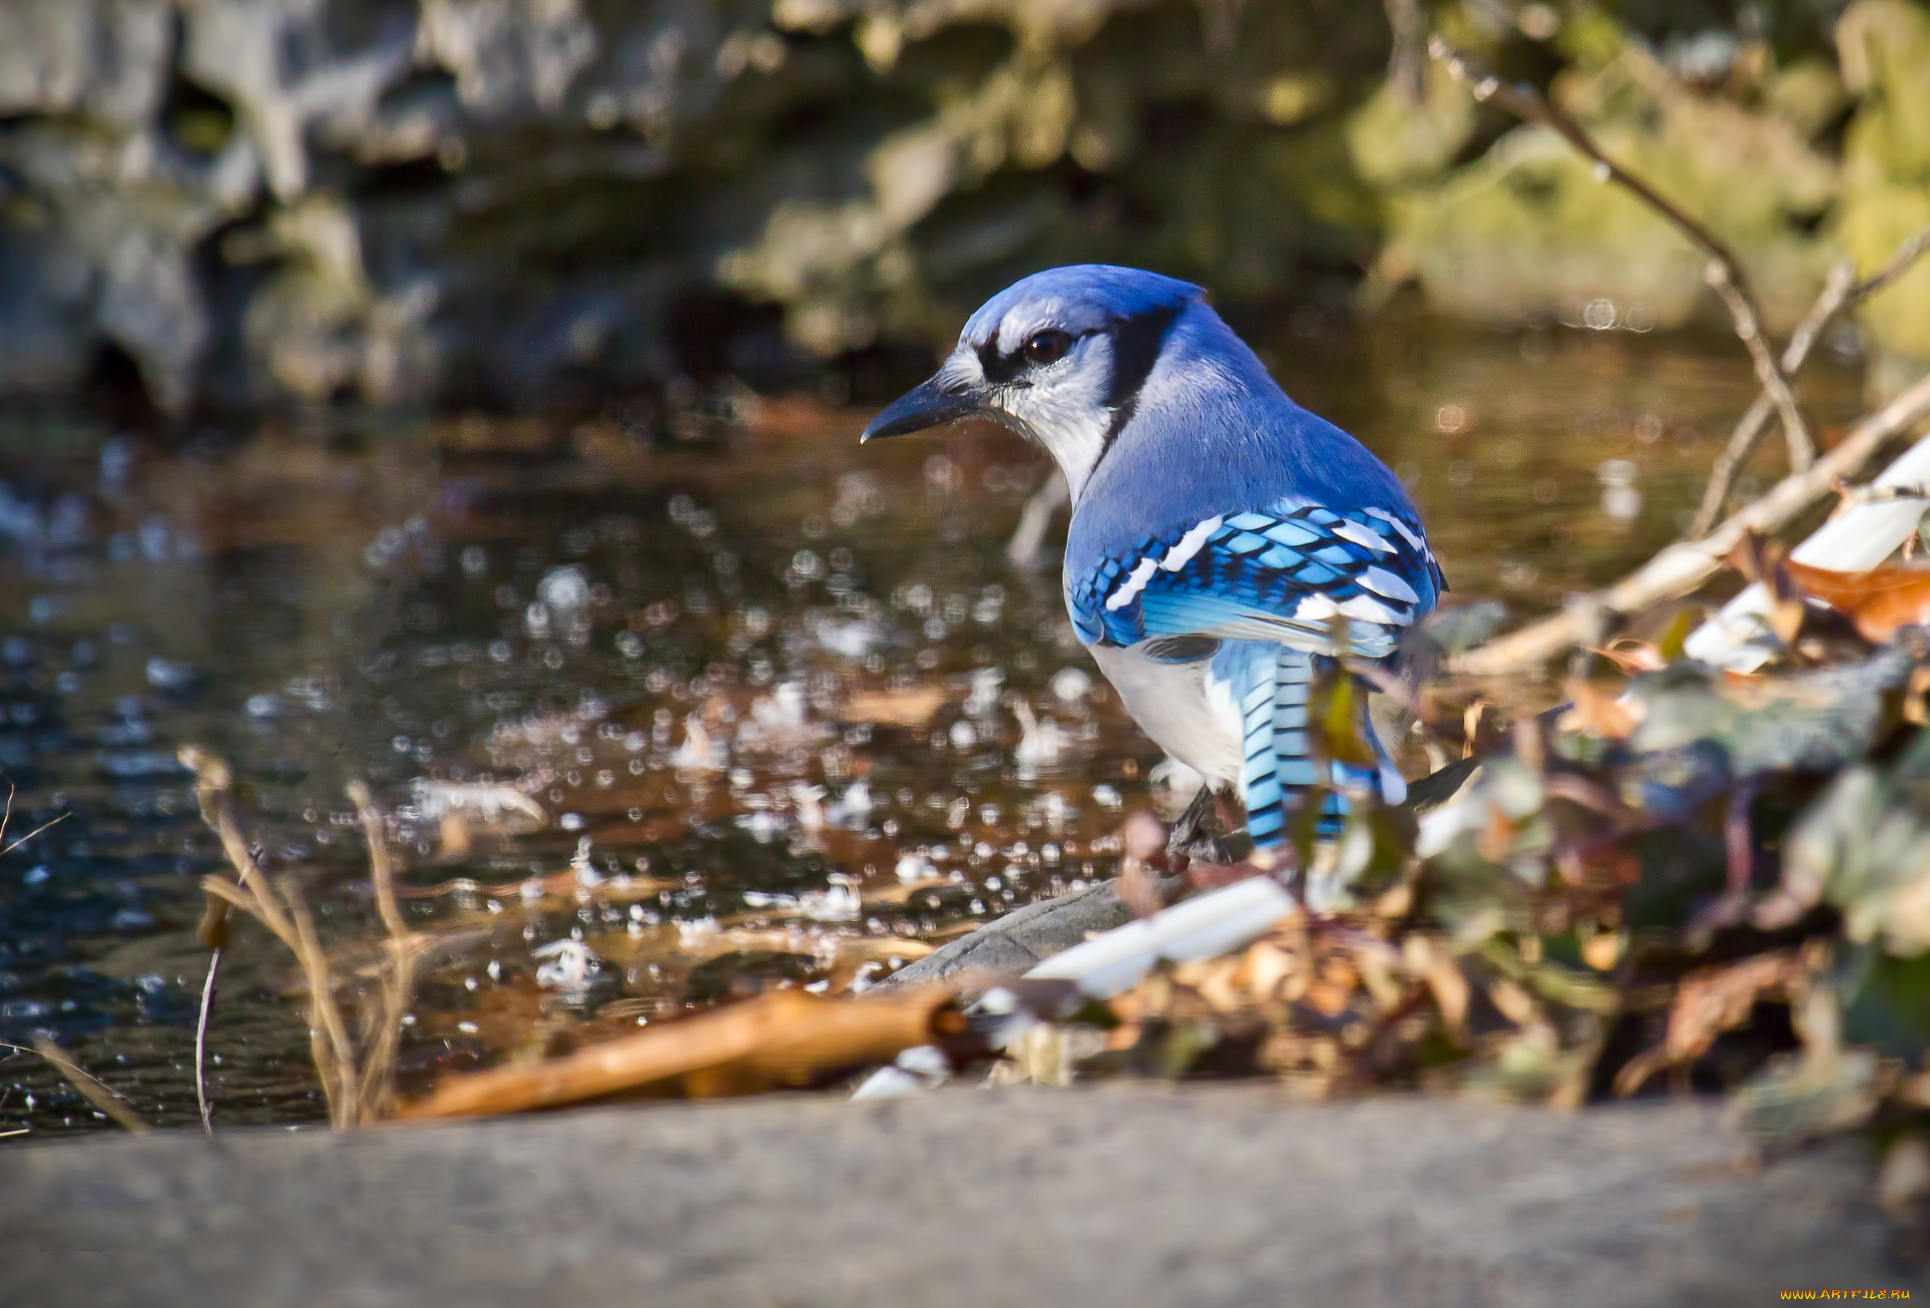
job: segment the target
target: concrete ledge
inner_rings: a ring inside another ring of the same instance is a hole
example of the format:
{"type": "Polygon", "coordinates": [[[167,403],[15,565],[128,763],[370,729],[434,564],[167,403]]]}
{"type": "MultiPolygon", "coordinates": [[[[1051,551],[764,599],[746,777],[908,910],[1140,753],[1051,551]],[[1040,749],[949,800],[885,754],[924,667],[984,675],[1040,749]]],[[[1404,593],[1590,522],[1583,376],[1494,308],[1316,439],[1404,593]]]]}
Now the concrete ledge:
{"type": "Polygon", "coordinates": [[[987,1308],[992,1305],[1222,1305],[1529,1306],[1763,1305],[1784,1288],[1903,1287],[1930,1294],[1922,1275],[1888,1263],[1889,1225],[1874,1208],[1867,1145],[1846,1139],[1760,1169],[1707,1105],[1620,1107],[1568,1116],[1463,1103],[1384,1098],[1345,1104],[1294,1104],[1273,1087],[1177,1088],[1132,1084],[1077,1092],[956,1090],[909,1100],[856,1104],[817,1097],[607,1109],[564,1116],[360,1133],[243,1131],[8,1147],[0,1156],[0,1298],[21,1305],[223,1306],[582,1305],[987,1308]]]}

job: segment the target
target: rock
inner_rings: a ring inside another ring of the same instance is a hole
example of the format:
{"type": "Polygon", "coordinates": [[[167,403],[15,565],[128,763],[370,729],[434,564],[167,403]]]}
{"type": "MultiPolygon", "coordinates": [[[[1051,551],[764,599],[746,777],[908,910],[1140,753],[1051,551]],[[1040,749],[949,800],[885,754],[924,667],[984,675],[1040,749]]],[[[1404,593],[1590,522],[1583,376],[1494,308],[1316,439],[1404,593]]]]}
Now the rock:
{"type": "MultiPolygon", "coordinates": [[[[1865,275],[1880,267],[1906,238],[1930,225],[1930,103],[1921,91],[1930,75],[1930,9],[1900,0],[1859,0],[1844,13],[1835,30],[1845,82],[1863,101],[1845,136],[1842,240],[1865,275]]],[[[1922,261],[1903,278],[1868,302],[1861,319],[1885,349],[1918,361],[1930,360],[1930,261],[1922,261]]],[[[1918,362],[1910,375],[1922,372],[1918,362]]]]}
{"type": "Polygon", "coordinates": [[[920,984],[975,973],[1018,976],[1047,958],[1083,941],[1089,933],[1108,931],[1132,921],[1132,912],[1119,900],[1113,881],[1107,880],[1081,890],[1025,906],[952,941],[923,958],[909,964],[881,983],[887,986],[920,984]]]}
{"type": "MultiPolygon", "coordinates": [[[[1631,201],[1602,189],[1564,146],[1532,132],[1508,133],[1481,157],[1457,164],[1481,122],[1465,93],[1429,71],[1419,105],[1383,88],[1388,24],[1378,6],[1195,5],[1175,0],[783,0],[729,5],[711,0],[14,0],[0,6],[0,267],[33,269],[0,287],[0,395],[83,387],[106,345],[129,354],[162,408],[348,398],[383,403],[581,404],[617,390],[796,383],[841,351],[948,345],[968,310],[1020,272],[1075,259],[1145,264],[1204,283],[1226,307],[1347,296],[1341,276],[1389,232],[1382,282],[1418,278],[1437,307],[1468,317],[1666,326],[1709,308],[1698,256],[1631,201]],[[328,270],[295,227],[332,213],[360,251],[354,277],[328,270]],[[723,327],[674,335],[697,318],[723,327]]],[[[1840,26],[1843,78],[1821,38],[1778,31],[1774,45],[1701,33],[1658,59],[1592,8],[1558,20],[1559,92],[1622,154],[1739,246],[1775,327],[1795,320],[1841,243],[1868,269],[1929,212],[1916,153],[1921,8],[1898,0],[1858,0],[1840,26]],[[1853,96],[1840,215],[1835,164],[1820,148],[1853,96]],[[1680,83],[1706,64],[1734,83],[1680,83]]],[[[1869,306],[1866,320],[1886,351],[1923,353],[1927,265],[1869,306]]]]}
{"type": "MultiPolygon", "coordinates": [[[[1704,282],[1705,256],[1643,202],[1596,174],[1593,166],[1550,129],[1520,126],[1506,134],[1480,159],[1398,199],[1380,274],[1392,280],[1415,276],[1433,305],[1456,316],[1498,322],[1558,320],[1598,328],[1677,328],[1701,312],[1726,326],[1727,316],[1704,282]]],[[[1558,79],[1553,93],[1564,110],[1585,123],[1606,154],[1658,188],[1731,245],[1748,269],[1770,328],[1785,332],[1801,319],[1820,288],[1829,257],[1823,247],[1791,226],[1791,214],[1823,215],[1836,195],[1836,167],[1788,120],[1722,99],[1691,94],[1633,40],[1600,67],[1571,70],[1558,79]]]]}
{"type": "Polygon", "coordinates": [[[138,129],[155,114],[164,94],[173,42],[174,6],[164,0],[11,0],[0,8],[0,115],[43,114],[83,114],[124,129],[138,129]]]}
{"type": "Polygon", "coordinates": [[[1276,1304],[1640,1308],[1763,1304],[1790,1287],[1930,1289],[1919,1267],[1891,1259],[1892,1228],[1875,1203],[1875,1163],[1863,1142],[1843,1139],[1767,1164],[1705,1104],[1649,1105],[1563,1114],[1410,1098],[1295,1104],[1275,1087],[1185,1088],[1131,1084],[1090,1091],[952,1091],[874,1104],[801,1097],[631,1109],[351,1134],[245,1130],[8,1147],[0,1156],[0,1243],[10,1301],[47,1307],[140,1303],[144,1308],[353,1304],[647,1303],[656,1308],[757,1304],[979,1308],[988,1304],[1276,1304]]]}

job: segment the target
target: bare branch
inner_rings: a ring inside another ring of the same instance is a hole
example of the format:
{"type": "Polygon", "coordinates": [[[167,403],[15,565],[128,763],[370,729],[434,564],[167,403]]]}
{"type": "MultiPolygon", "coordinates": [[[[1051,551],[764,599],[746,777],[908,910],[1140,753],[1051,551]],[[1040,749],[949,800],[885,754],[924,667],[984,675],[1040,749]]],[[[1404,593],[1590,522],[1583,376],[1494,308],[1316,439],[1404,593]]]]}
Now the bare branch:
{"type": "Polygon", "coordinates": [[[1838,481],[1857,474],[1886,442],[1930,414],[1930,374],[1925,375],[1877,412],[1867,416],[1806,472],[1790,474],[1764,495],[1731,517],[1705,539],[1671,545],[1634,573],[1607,588],[1581,598],[1559,614],[1452,658],[1449,670],[1468,675],[1492,675],[1530,667],[1574,645],[1594,642],[1601,627],[1611,618],[1693,590],[1717,570],[1731,550],[1751,531],[1770,533],[1788,524],[1834,488],[1838,481]]]}
{"type": "Polygon", "coordinates": [[[1741,262],[1730,247],[1704,225],[1605,154],[1581,124],[1556,109],[1532,86],[1508,83],[1470,61],[1438,35],[1428,44],[1431,56],[1442,63],[1457,80],[1469,85],[1477,101],[1493,101],[1524,121],[1556,132],[1583,156],[1593,162],[1599,179],[1614,181],[1654,210],[1711,260],[1707,279],[1730,310],[1734,329],[1750,353],[1758,380],[1779,414],[1788,440],[1792,471],[1805,471],[1814,460],[1814,444],[1782,371],[1764,335],[1760,307],[1741,262]]]}
{"type": "MultiPolygon", "coordinates": [[[[1791,336],[1780,362],[1785,375],[1794,375],[1804,364],[1815,342],[1836,318],[1900,278],[1930,246],[1930,227],[1925,227],[1902,243],[1880,270],[1861,281],[1854,281],[1854,263],[1845,259],[1834,266],[1815,304],[1791,336]]],[[[1757,397],[1733,431],[1728,444],[1716,461],[1700,507],[1686,535],[1690,540],[1705,535],[1717,520],[1735,474],[1756,447],[1773,406],[1767,390],[1757,397]]]]}

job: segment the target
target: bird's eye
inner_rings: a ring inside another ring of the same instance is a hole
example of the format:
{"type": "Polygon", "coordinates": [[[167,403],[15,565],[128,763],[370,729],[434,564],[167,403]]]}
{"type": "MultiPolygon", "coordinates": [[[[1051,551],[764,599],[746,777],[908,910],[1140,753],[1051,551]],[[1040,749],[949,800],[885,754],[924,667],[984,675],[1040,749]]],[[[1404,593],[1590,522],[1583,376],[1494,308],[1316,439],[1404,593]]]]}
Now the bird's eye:
{"type": "Polygon", "coordinates": [[[1073,338],[1069,333],[1053,328],[1034,333],[1023,344],[1022,349],[1027,361],[1035,366],[1049,364],[1064,357],[1073,343],[1073,338]]]}

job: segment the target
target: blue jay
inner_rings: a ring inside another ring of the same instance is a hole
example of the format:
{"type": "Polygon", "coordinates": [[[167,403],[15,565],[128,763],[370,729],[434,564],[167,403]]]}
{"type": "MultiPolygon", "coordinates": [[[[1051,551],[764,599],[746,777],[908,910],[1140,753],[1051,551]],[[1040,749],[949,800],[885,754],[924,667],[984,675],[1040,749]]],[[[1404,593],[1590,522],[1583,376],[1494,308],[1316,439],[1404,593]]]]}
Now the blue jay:
{"type": "MultiPolygon", "coordinates": [[[[968,417],[992,418],[1047,450],[1066,477],[1073,503],[1062,583],[1073,626],[1135,720],[1157,744],[1207,778],[1201,795],[1234,794],[1246,805],[1248,834],[1258,848],[1278,847],[1317,776],[1306,733],[1309,692],[1318,673],[1333,658],[1339,618],[1353,658],[1394,661],[1404,632],[1432,610],[1446,584],[1407,492],[1388,468],[1347,433],[1293,403],[1192,284],[1133,268],[1080,264],[1027,276],[987,302],[967,321],[956,348],[933,377],[889,405],[863,430],[864,440],[910,433],[968,417]]],[[[1406,788],[1368,722],[1362,725],[1382,764],[1335,780],[1375,788],[1389,802],[1400,803],[1406,788]]],[[[1345,811],[1334,794],[1325,821],[1345,811]]]]}

